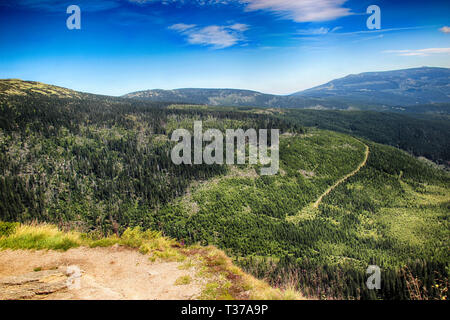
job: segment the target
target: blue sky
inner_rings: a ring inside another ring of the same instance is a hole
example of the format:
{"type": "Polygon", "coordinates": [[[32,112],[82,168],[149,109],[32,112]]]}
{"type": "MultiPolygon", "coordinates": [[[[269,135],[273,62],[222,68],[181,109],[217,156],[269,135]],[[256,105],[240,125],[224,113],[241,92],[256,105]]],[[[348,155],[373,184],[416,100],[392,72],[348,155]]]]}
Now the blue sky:
{"type": "Polygon", "coordinates": [[[0,78],[16,78],[39,81],[88,92],[112,95],[120,95],[133,91],[156,88],[169,89],[190,87],[250,89],[268,93],[287,94],[312,87],[351,73],[388,70],[425,66],[450,67],[450,1],[429,0],[425,1],[325,0],[94,0],[1,0],[0,5],[0,78]],[[366,21],[369,16],[365,11],[371,4],[381,7],[381,30],[367,30],[366,21]],[[81,8],[81,30],[67,30],[67,7],[74,4],[81,8]]]}

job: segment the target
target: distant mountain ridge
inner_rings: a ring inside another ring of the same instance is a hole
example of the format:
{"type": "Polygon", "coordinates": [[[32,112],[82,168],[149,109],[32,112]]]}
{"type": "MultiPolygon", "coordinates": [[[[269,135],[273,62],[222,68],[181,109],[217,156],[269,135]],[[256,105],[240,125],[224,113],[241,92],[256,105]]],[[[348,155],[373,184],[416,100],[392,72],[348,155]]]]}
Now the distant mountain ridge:
{"type": "Polygon", "coordinates": [[[419,68],[381,72],[371,72],[352,75],[331,81],[323,85],[293,94],[295,96],[310,97],[326,99],[331,98],[347,101],[364,101],[372,103],[391,105],[401,105],[405,106],[418,104],[450,102],[450,69],[446,68],[423,67],[419,68]]]}
{"type": "MultiPolygon", "coordinates": [[[[204,104],[216,106],[250,106],[290,108],[333,109],[369,109],[381,111],[396,111],[397,107],[403,107],[432,104],[450,103],[450,69],[446,68],[423,67],[418,68],[380,72],[373,72],[351,75],[331,81],[323,85],[285,96],[266,94],[254,91],[233,89],[196,89],[192,88],[171,90],[148,90],[135,92],[124,95],[123,97],[143,100],[158,101],[168,101],[178,103],[185,103],[204,104]]],[[[421,109],[427,109],[426,105],[421,109]]]]}
{"type": "Polygon", "coordinates": [[[122,97],[128,98],[164,102],[202,104],[214,106],[231,106],[276,107],[283,108],[292,107],[297,108],[340,109],[344,109],[348,108],[348,104],[335,102],[325,101],[323,99],[295,96],[285,96],[266,94],[257,91],[234,89],[222,89],[186,88],[185,89],[165,90],[160,89],[140,91],[127,94],[122,97]]]}

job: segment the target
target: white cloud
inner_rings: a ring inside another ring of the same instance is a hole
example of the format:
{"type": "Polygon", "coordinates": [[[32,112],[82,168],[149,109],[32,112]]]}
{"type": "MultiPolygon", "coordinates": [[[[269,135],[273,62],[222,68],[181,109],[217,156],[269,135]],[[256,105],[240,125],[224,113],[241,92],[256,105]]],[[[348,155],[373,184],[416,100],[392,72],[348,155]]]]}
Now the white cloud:
{"type": "Polygon", "coordinates": [[[343,28],[341,27],[337,26],[339,27],[335,27],[332,29],[326,28],[324,27],[308,29],[301,29],[297,30],[296,34],[299,35],[307,35],[316,36],[325,35],[331,33],[333,33],[343,28]]]}
{"type": "MultiPolygon", "coordinates": [[[[189,2],[200,6],[211,5],[218,5],[241,4],[244,6],[246,11],[250,11],[265,10],[274,12],[281,16],[281,17],[293,20],[297,22],[313,22],[334,20],[341,17],[352,15],[351,9],[343,6],[348,0],[189,0],[189,2]]],[[[177,3],[183,4],[187,2],[186,0],[127,0],[132,2],[141,4],[146,3],[156,2],[158,1],[164,4],[177,3]]]]}
{"type": "Polygon", "coordinates": [[[353,14],[349,8],[342,7],[347,0],[240,0],[241,2],[246,4],[246,10],[250,11],[263,10],[267,10],[275,12],[282,16],[282,17],[291,19],[297,22],[307,22],[328,21],[353,14]]]}
{"type": "Polygon", "coordinates": [[[249,25],[237,23],[235,24],[234,24],[228,27],[231,29],[242,32],[247,31],[249,27],[247,26],[249,25]]]}
{"type": "Polygon", "coordinates": [[[170,30],[174,30],[179,32],[183,32],[189,29],[195,28],[197,26],[194,24],[187,25],[189,24],[178,23],[180,24],[175,24],[169,27],[170,30]]]}
{"type": "Polygon", "coordinates": [[[404,50],[388,50],[382,52],[384,53],[389,53],[396,54],[400,56],[428,56],[434,54],[450,54],[450,48],[425,48],[427,49],[422,49],[408,50],[410,49],[404,50]]]}
{"type": "Polygon", "coordinates": [[[438,30],[444,33],[450,33],[450,27],[446,26],[443,27],[438,30]]]}
{"type": "Polygon", "coordinates": [[[216,49],[221,49],[233,46],[244,40],[243,32],[249,29],[248,25],[242,24],[235,24],[228,26],[222,26],[214,25],[203,27],[198,27],[195,25],[190,25],[179,23],[169,27],[170,30],[176,31],[185,36],[188,43],[202,45],[210,46],[216,49]]]}
{"type": "Polygon", "coordinates": [[[182,3],[180,4],[193,3],[201,6],[205,5],[228,4],[236,1],[238,0],[128,0],[129,2],[141,4],[145,4],[155,2],[159,2],[165,5],[182,3]]]}
{"type": "Polygon", "coordinates": [[[328,33],[329,33],[330,30],[328,28],[320,27],[322,28],[312,29],[303,29],[297,30],[296,34],[301,35],[324,35],[328,33]]]}

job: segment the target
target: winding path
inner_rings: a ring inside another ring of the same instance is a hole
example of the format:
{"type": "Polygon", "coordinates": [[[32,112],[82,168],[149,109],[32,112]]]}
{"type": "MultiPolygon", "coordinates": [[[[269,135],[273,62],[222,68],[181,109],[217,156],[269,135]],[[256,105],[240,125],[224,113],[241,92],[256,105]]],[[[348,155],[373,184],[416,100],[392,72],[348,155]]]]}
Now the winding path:
{"type": "Polygon", "coordinates": [[[364,145],[366,150],[365,151],[365,155],[364,159],[358,166],[355,170],[338,180],[335,184],[330,187],[319,197],[315,203],[314,202],[313,208],[318,208],[324,197],[326,196],[337,187],[348,179],[356,174],[366,165],[370,152],[370,151],[369,147],[365,144],[364,145]]]}

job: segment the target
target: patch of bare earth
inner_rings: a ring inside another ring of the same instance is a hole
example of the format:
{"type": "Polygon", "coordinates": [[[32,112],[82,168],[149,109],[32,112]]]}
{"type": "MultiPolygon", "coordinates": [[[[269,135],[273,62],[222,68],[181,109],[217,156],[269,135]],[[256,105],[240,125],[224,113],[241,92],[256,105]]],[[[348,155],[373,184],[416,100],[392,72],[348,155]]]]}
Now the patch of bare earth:
{"type": "Polygon", "coordinates": [[[118,246],[107,248],[82,248],[71,249],[65,252],[51,251],[8,250],[0,251],[0,299],[48,299],[101,300],[116,299],[170,300],[193,299],[201,293],[202,286],[201,281],[195,277],[196,269],[180,270],[181,263],[175,262],[151,262],[148,257],[134,250],[118,246]],[[75,266],[82,270],[78,288],[67,284],[70,275],[67,271],[69,266],[75,266]],[[188,285],[175,285],[176,280],[183,276],[189,276],[194,280],[188,285]]]}
{"type": "Polygon", "coordinates": [[[310,179],[314,177],[315,175],[316,174],[312,171],[308,171],[301,169],[299,171],[306,179],[310,179]]]}

